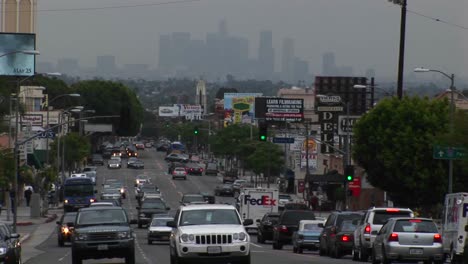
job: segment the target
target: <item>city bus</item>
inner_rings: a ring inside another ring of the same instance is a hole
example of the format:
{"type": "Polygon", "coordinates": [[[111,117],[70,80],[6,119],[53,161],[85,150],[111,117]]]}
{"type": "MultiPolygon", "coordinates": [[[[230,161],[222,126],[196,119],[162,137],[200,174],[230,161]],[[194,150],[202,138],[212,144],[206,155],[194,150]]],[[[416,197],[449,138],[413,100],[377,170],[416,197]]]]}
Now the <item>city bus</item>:
{"type": "Polygon", "coordinates": [[[92,203],[96,201],[96,193],[92,179],[87,177],[76,177],[72,178],[67,178],[64,183],[63,187],[64,207],[64,212],[76,211],[80,208],[87,207],[92,203]]]}

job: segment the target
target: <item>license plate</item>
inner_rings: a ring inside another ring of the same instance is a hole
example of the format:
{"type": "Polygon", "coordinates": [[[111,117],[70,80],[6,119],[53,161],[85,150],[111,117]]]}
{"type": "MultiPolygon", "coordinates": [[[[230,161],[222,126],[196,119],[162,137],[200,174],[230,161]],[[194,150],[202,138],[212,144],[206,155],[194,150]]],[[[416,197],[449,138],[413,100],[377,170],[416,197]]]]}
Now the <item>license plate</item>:
{"type": "Polygon", "coordinates": [[[167,236],[162,236],[161,238],[162,240],[166,240],[170,238],[167,236]]]}
{"type": "Polygon", "coordinates": [[[100,250],[108,250],[108,245],[104,244],[100,245],[98,245],[97,249],[100,250]]]}
{"type": "Polygon", "coordinates": [[[220,254],[221,252],[221,247],[215,246],[211,246],[207,247],[207,253],[210,254],[220,254]]]}
{"type": "Polygon", "coordinates": [[[413,255],[413,254],[415,255],[419,255],[423,254],[423,249],[410,249],[409,253],[413,255]]]}

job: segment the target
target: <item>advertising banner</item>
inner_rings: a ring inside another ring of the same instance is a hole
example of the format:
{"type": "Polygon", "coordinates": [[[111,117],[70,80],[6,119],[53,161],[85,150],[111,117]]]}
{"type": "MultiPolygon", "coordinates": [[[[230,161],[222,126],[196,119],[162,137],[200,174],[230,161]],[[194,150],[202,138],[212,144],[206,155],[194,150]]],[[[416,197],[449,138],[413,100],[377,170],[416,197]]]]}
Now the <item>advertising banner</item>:
{"type": "Polygon", "coordinates": [[[16,51],[31,51],[35,50],[35,34],[15,33],[6,33],[0,32],[0,76],[31,76],[35,74],[35,55],[22,53],[16,51]]]}
{"type": "Polygon", "coordinates": [[[23,127],[24,126],[29,126],[27,125],[36,126],[43,126],[43,115],[41,114],[25,114],[21,116],[20,117],[20,121],[23,127]]]}
{"type": "Polygon", "coordinates": [[[162,117],[178,117],[179,115],[178,108],[174,106],[160,106],[159,109],[159,116],[162,117]]]}
{"type": "Polygon", "coordinates": [[[256,104],[255,114],[256,118],[264,119],[268,122],[303,122],[304,116],[303,110],[304,108],[304,100],[302,99],[283,98],[273,97],[260,97],[255,99],[255,106],[256,104]]]}
{"type": "Polygon", "coordinates": [[[224,93],[224,126],[232,124],[236,124],[245,123],[249,124],[253,123],[255,116],[255,98],[263,95],[261,93],[224,93]]]}

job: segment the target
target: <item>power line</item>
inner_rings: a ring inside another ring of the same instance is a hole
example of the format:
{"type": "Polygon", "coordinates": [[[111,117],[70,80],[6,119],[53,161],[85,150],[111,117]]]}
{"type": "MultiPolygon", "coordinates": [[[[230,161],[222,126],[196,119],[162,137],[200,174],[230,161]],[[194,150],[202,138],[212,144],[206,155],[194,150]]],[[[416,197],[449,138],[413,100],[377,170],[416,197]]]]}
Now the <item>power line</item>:
{"type": "Polygon", "coordinates": [[[453,23],[443,20],[427,15],[425,15],[421,13],[407,9],[407,12],[410,13],[426,18],[433,21],[438,22],[449,25],[455,27],[460,28],[458,29],[468,30],[468,27],[463,26],[453,23]]]}

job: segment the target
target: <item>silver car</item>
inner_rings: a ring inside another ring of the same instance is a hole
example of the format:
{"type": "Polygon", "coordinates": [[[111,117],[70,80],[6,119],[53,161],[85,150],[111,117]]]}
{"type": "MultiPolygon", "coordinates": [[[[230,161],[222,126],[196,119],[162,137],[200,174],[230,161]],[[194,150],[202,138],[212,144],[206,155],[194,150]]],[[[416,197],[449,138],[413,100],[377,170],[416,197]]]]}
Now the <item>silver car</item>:
{"type": "Polygon", "coordinates": [[[431,263],[442,264],[444,261],[444,256],[442,244],[442,238],[438,231],[437,227],[432,219],[424,218],[412,218],[406,217],[404,218],[391,218],[381,229],[378,233],[375,239],[372,250],[373,258],[373,263],[390,263],[393,261],[424,261],[424,263],[431,263]]]}
{"type": "Polygon", "coordinates": [[[172,172],[172,179],[181,178],[185,180],[187,179],[187,173],[185,168],[183,167],[176,167],[172,172]]]}
{"type": "Polygon", "coordinates": [[[151,223],[148,228],[148,232],[147,239],[148,244],[152,244],[153,241],[169,241],[170,236],[172,231],[172,228],[167,226],[167,222],[172,221],[175,219],[172,217],[167,216],[163,216],[161,217],[154,217],[151,222],[151,223]]]}

